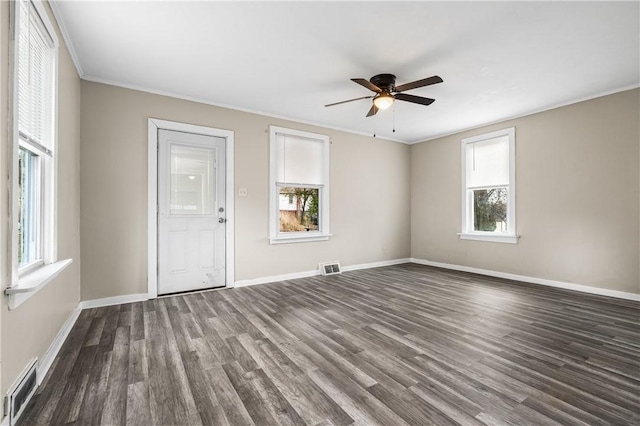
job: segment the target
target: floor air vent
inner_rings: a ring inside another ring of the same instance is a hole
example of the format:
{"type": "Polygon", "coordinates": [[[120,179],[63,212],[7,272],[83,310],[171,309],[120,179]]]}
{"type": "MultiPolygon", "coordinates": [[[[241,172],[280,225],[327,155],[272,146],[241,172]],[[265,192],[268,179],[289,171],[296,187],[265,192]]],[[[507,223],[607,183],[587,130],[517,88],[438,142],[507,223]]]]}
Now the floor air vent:
{"type": "Polygon", "coordinates": [[[37,372],[36,368],[37,364],[37,359],[35,359],[27,368],[25,372],[18,381],[16,385],[11,388],[6,397],[6,402],[5,413],[9,413],[9,424],[13,426],[16,422],[34,393],[37,387],[37,372]]]}
{"type": "Polygon", "coordinates": [[[342,272],[340,266],[339,262],[330,262],[326,263],[323,263],[319,265],[321,271],[323,276],[325,276],[339,274],[342,272]]]}

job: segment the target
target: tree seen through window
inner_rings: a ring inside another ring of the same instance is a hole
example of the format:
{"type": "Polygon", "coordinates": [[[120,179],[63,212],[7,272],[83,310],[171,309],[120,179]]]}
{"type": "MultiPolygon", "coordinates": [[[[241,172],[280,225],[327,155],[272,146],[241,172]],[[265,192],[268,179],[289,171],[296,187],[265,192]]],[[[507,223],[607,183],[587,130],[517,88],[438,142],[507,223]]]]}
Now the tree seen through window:
{"type": "Polygon", "coordinates": [[[319,188],[289,187],[281,187],[279,191],[280,197],[280,216],[279,232],[293,232],[316,231],[319,229],[318,224],[319,188]]]}
{"type": "Polygon", "coordinates": [[[507,188],[493,188],[491,189],[481,189],[473,191],[473,196],[474,202],[473,206],[474,222],[474,231],[502,232],[506,232],[507,228],[507,188]]]}

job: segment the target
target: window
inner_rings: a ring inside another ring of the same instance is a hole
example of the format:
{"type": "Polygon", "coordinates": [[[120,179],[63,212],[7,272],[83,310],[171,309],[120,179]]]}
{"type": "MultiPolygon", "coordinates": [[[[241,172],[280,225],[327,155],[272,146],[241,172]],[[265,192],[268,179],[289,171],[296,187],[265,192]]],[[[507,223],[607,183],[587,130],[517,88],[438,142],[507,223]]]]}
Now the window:
{"type": "MultiPolygon", "coordinates": [[[[11,199],[12,235],[12,247],[11,254],[12,276],[11,285],[7,292],[10,296],[18,296],[17,287],[20,294],[26,291],[36,291],[72,261],[68,260],[56,264],[54,235],[54,203],[56,96],[57,87],[56,80],[58,41],[42,3],[28,0],[18,0],[11,3],[14,33],[12,127],[13,135],[11,149],[13,158],[11,199]]],[[[10,308],[20,303],[10,298],[10,308]]]]}
{"type": "Polygon", "coordinates": [[[278,127],[270,126],[270,240],[271,244],[294,242],[327,240],[329,235],[329,140],[327,136],[278,127]]]}
{"type": "Polygon", "coordinates": [[[461,239],[468,239],[499,242],[517,243],[515,220],[515,160],[515,128],[510,128],[462,140],[462,168],[463,172],[462,217],[462,231],[460,235],[461,239]]]}
{"type": "Polygon", "coordinates": [[[15,3],[17,52],[16,63],[17,86],[14,93],[17,100],[17,145],[13,148],[17,155],[17,170],[13,173],[18,186],[15,195],[16,208],[17,254],[18,275],[22,275],[51,260],[50,247],[52,197],[54,134],[54,102],[56,43],[34,2],[20,0],[15,3]]]}

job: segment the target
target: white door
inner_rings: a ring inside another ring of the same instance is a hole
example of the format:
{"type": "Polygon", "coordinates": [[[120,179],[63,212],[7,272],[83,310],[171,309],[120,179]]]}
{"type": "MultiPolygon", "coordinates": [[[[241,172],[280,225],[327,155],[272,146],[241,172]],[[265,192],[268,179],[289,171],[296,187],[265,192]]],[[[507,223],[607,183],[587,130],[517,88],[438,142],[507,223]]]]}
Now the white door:
{"type": "Polygon", "coordinates": [[[225,138],[165,130],[159,130],[158,179],[158,294],[164,294],[225,286],[226,279],[225,270],[225,226],[226,219],[225,196],[225,138]]]}

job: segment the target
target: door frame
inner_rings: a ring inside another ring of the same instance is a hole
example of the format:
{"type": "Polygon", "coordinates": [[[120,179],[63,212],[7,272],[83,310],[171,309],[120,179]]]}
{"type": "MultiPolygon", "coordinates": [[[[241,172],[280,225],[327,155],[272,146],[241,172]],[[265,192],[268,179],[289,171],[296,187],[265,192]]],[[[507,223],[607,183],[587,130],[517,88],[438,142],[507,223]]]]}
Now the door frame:
{"type": "Polygon", "coordinates": [[[158,197],[158,130],[167,130],[213,136],[225,139],[226,160],[225,193],[226,211],[225,248],[226,256],[225,272],[226,276],[225,283],[226,288],[231,288],[235,286],[234,249],[234,166],[234,131],[201,126],[178,122],[149,118],[148,123],[148,252],[148,297],[152,299],[158,297],[158,225],[157,221],[158,197]]]}

